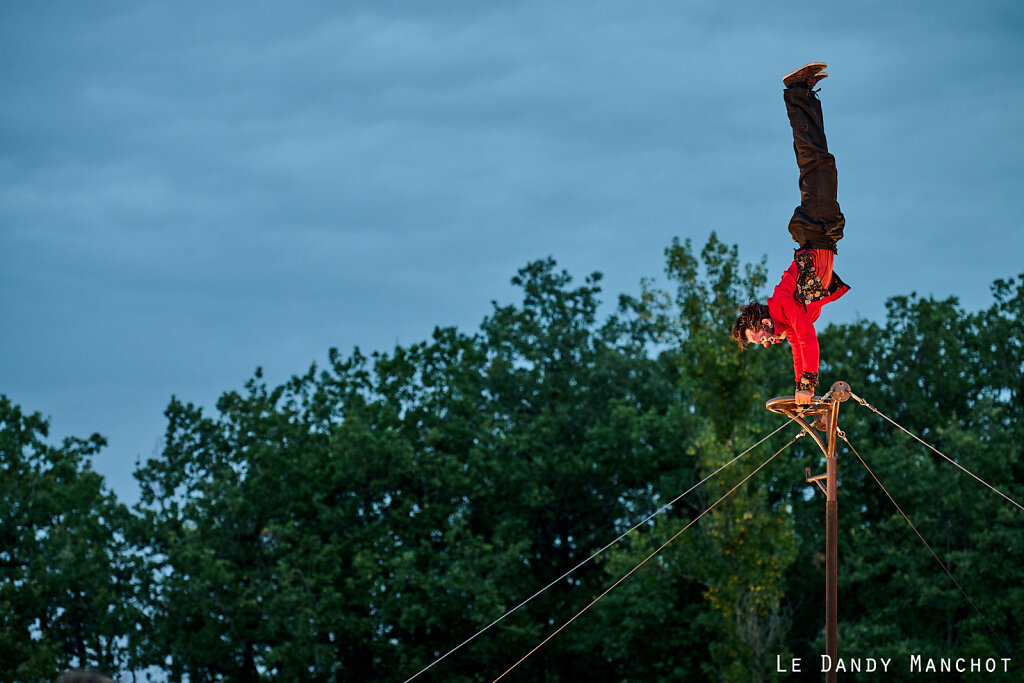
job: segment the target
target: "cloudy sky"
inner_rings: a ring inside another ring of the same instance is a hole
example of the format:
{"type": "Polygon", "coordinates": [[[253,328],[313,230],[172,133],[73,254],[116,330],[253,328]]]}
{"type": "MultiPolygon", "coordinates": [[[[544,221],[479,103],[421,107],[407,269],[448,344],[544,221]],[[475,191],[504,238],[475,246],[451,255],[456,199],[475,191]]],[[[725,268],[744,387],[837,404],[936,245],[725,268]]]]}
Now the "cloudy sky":
{"type": "Polygon", "coordinates": [[[164,428],[163,410],[171,396],[210,407],[222,391],[240,388],[259,365],[274,385],[324,359],[329,348],[384,350],[426,339],[436,324],[474,331],[493,304],[517,300],[509,279],[527,262],[550,255],[578,279],[601,270],[608,302],[663,272],[663,251],[676,235],[702,245],[713,229],[748,261],[767,255],[774,281],[792,255],[786,224],[798,197],[790,136],[781,97],[781,75],[811,60],[831,64],[821,94],[848,227],[835,268],[855,289],[823,316],[826,321],[883,320],[885,299],[891,295],[957,296],[968,310],[988,306],[990,282],[1024,272],[1021,219],[1024,89],[1024,5],[1020,0],[832,3],[693,0],[519,2],[5,2],[0,9],[0,390],[25,409],[50,416],[53,440],[101,432],[110,442],[93,464],[125,502],[135,500],[134,462],[152,455],[164,428]]]}

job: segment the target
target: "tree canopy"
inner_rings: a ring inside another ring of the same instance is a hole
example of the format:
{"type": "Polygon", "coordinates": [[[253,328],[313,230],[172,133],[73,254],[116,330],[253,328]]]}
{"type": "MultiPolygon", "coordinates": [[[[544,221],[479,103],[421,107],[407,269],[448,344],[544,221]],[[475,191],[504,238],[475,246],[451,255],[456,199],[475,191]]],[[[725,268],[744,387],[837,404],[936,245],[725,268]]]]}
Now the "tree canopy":
{"type": "MultiPolygon", "coordinates": [[[[818,449],[800,442],[756,470],[799,431],[793,424],[733,464],[738,455],[778,428],[782,421],[763,409],[766,399],[791,392],[787,352],[740,352],[727,334],[738,305],[765,292],[765,263],[741,264],[737,250],[712,235],[698,252],[689,240],[668,246],[663,283],[652,279],[611,308],[602,305],[599,273],[578,284],[550,258],[530,263],[514,277],[522,301],[495,306],[476,331],[438,328],[427,341],[369,354],[337,351],[279,386],[269,386],[259,371],[239,390],[225,391],[212,412],[172,397],[162,450],[137,468],[142,498],[131,511],[117,501],[88,463],[105,442],[98,435],[47,446],[47,422],[4,397],[0,403],[0,669],[10,681],[48,681],[69,666],[92,667],[112,674],[153,670],[172,681],[405,681],[487,626],[491,626],[418,677],[418,681],[491,681],[583,609],[582,615],[514,669],[509,681],[782,681],[775,658],[815,660],[823,648],[823,502],[803,473],[822,467],[818,449]],[[587,605],[714,504],[714,508],[592,607],[587,605]]],[[[850,447],[840,448],[840,652],[846,657],[1012,657],[1019,668],[1024,647],[1024,514],[866,408],[847,402],[839,418],[850,447]],[[968,601],[878,486],[877,477],[962,586],[968,601]]],[[[820,328],[823,384],[843,378],[870,404],[1017,501],[1024,500],[1021,401],[1024,384],[1024,280],[996,280],[989,309],[967,312],[954,300],[893,296],[885,319],[820,328]]],[[[896,681],[912,676],[903,668],[889,674],[896,681]]]]}

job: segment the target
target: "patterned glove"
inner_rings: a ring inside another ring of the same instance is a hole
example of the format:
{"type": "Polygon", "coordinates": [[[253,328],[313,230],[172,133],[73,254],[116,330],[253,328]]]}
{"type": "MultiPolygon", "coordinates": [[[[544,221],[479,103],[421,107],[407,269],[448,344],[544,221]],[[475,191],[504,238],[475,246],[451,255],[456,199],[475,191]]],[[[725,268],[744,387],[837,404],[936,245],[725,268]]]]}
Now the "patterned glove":
{"type": "Polygon", "coordinates": [[[796,387],[797,391],[810,391],[813,393],[818,383],[818,373],[815,373],[804,371],[801,376],[800,381],[796,383],[796,387]]]}

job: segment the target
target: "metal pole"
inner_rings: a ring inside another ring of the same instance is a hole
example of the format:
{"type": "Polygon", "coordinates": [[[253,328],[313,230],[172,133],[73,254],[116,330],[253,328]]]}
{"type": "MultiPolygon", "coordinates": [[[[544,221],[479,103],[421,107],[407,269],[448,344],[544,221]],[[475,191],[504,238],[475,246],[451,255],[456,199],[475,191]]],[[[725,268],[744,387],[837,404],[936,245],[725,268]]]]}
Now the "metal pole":
{"type": "Polygon", "coordinates": [[[831,403],[830,419],[828,425],[828,446],[826,456],[827,494],[826,509],[826,654],[831,665],[826,675],[826,683],[834,683],[837,679],[836,667],[837,661],[838,577],[838,517],[836,444],[838,425],[838,416],[840,401],[834,399],[831,403]]]}
{"type": "Polygon", "coordinates": [[[838,432],[838,417],[840,405],[851,397],[850,385],[844,381],[836,381],[828,393],[811,406],[803,407],[797,405],[794,397],[780,397],[769,400],[765,407],[772,412],[787,415],[801,426],[816,442],[826,457],[826,475],[811,476],[810,467],[806,469],[808,483],[813,482],[826,494],[826,601],[825,649],[831,665],[826,673],[826,683],[836,683],[837,677],[838,565],[838,531],[837,466],[836,451],[838,432]],[[815,431],[816,428],[827,434],[827,439],[821,439],[815,431]],[[803,418],[818,416],[813,426],[803,418]],[[826,484],[822,486],[822,479],[826,480],[826,484]]]}

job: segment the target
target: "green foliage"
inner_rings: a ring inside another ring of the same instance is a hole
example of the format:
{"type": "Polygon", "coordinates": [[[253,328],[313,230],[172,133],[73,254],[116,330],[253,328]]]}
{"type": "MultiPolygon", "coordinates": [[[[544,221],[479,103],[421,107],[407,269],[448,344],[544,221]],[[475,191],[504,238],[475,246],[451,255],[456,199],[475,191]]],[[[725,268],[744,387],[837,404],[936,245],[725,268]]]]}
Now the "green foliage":
{"type": "MultiPolygon", "coordinates": [[[[173,681],[404,681],[503,615],[503,619],[416,679],[461,682],[492,680],[582,611],[508,678],[523,681],[777,681],[776,658],[800,657],[812,669],[823,647],[823,502],[803,471],[824,469],[820,452],[804,440],[754,472],[799,431],[793,425],[684,497],[679,496],[780,426],[763,402],[790,389],[789,354],[782,350],[741,352],[727,336],[738,304],[757,298],[767,284],[764,263],[741,266],[738,251],[712,236],[698,254],[688,239],[666,249],[665,289],[648,279],[637,298],[622,296],[614,313],[603,314],[597,273],[578,285],[550,259],[528,264],[514,279],[523,300],[495,308],[474,334],[439,328],[427,341],[368,356],[331,350],[326,363],[273,388],[257,373],[241,390],[224,393],[212,414],[172,398],[162,452],[138,468],[142,499],[132,515],[112,499],[85,461],[103,445],[100,437],[45,446],[46,424],[3,399],[0,416],[4,493],[0,518],[0,667],[14,680],[46,680],[71,663],[123,671],[155,666],[173,681]],[[633,526],[622,542],[586,560],[633,526]],[[671,500],[664,514],[643,521],[671,500]]],[[[1019,510],[853,400],[843,405],[840,423],[847,437],[973,601],[972,608],[849,447],[840,448],[840,651],[845,656],[1016,657],[1024,651],[1024,553],[1019,510]]],[[[1024,383],[1024,280],[997,280],[991,309],[967,314],[957,302],[895,296],[882,323],[863,321],[820,329],[823,383],[847,379],[857,394],[1017,501],[1024,500],[1021,405],[1024,383]]]]}
{"type": "MultiPolygon", "coordinates": [[[[905,663],[909,652],[932,657],[1019,657],[1023,649],[1020,579],[1024,555],[1020,537],[1021,511],[877,415],[848,403],[841,420],[850,442],[970,598],[966,598],[851,450],[840,450],[840,649],[852,656],[892,656],[905,663]]],[[[910,296],[891,299],[885,329],[868,322],[826,331],[822,357],[829,359],[829,374],[849,379],[855,391],[899,423],[1017,501],[1023,501],[1020,383],[1024,368],[1021,288],[1012,281],[995,284],[996,304],[988,310],[968,315],[952,300],[938,301],[910,296]]],[[[807,653],[821,651],[821,638],[808,630],[799,639],[807,643],[807,653]]],[[[801,549],[806,562],[814,564],[812,548],[823,548],[820,537],[801,549]]],[[[905,666],[890,677],[894,680],[912,680],[905,666]]],[[[807,528],[806,536],[821,533],[807,528]]]]}
{"type": "Polygon", "coordinates": [[[73,665],[114,672],[135,663],[125,639],[142,617],[135,605],[138,566],[125,535],[128,524],[128,511],[103,487],[102,478],[91,470],[87,460],[105,444],[98,434],[86,439],[68,439],[58,448],[44,443],[49,423],[37,413],[26,415],[6,397],[0,394],[0,668],[4,681],[52,681],[59,673],[73,665]]]}
{"type": "MultiPolygon", "coordinates": [[[[723,244],[713,234],[697,258],[690,242],[674,242],[666,252],[668,279],[677,287],[674,294],[655,290],[650,282],[646,283],[641,317],[653,320],[657,337],[668,345],[663,354],[677,369],[678,393],[691,427],[686,450],[691,466],[664,480],[661,490],[685,490],[692,482],[706,476],[736,457],[738,444],[752,444],[765,434],[771,422],[763,408],[765,386],[782,384],[786,367],[768,366],[765,354],[741,354],[727,334],[739,305],[755,298],[765,281],[764,265],[747,265],[741,278],[737,249],[723,244]]],[[[691,516],[728,496],[673,548],[673,568],[704,589],[703,596],[709,609],[701,620],[713,626],[718,638],[707,647],[718,678],[727,681],[760,681],[768,677],[767,658],[779,648],[788,626],[789,616],[783,603],[783,578],[794,558],[796,539],[791,521],[781,508],[785,498],[772,491],[772,477],[759,474],[730,495],[729,491],[758,464],[754,462],[731,469],[726,478],[715,478],[689,503],[691,516]]],[[[710,674],[711,666],[701,667],[710,674]]]]}
{"type": "MultiPolygon", "coordinates": [[[[471,634],[538,589],[538,579],[551,580],[573,568],[621,526],[649,507],[649,471],[660,468],[665,447],[641,425],[653,413],[665,412],[674,393],[627,323],[614,318],[598,329],[596,276],[577,289],[549,260],[529,265],[515,280],[525,290],[523,307],[498,307],[475,337],[438,329],[431,341],[368,358],[331,353],[329,370],[310,372],[273,391],[254,380],[245,396],[226,394],[213,420],[194,407],[171,402],[165,452],[140,471],[145,512],[153,530],[154,561],[161,576],[153,652],[171,652],[173,676],[201,680],[257,680],[259,675],[312,680],[395,680],[429,663],[460,634],[471,634]]],[[[483,639],[446,667],[444,680],[475,680],[476,673],[508,666],[510,654],[535,644],[550,613],[575,610],[601,576],[592,572],[581,580],[563,582],[507,624],[499,641],[483,639]]],[[[576,654],[552,649],[528,665],[536,672],[574,668],[576,654]]]]}

